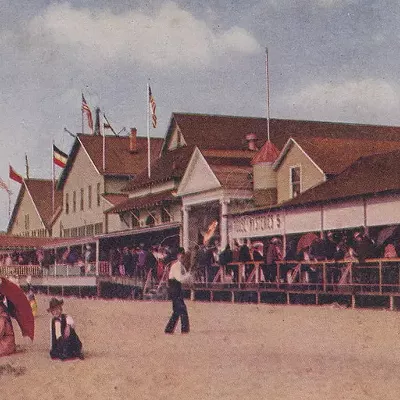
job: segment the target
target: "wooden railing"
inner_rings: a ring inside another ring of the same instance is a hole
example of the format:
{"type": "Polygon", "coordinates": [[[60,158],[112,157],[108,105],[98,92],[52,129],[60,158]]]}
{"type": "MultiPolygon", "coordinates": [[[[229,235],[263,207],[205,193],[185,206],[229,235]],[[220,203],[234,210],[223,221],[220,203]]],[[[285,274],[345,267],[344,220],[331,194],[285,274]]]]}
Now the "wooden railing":
{"type": "MultiPolygon", "coordinates": [[[[39,265],[20,265],[0,266],[0,275],[5,276],[73,276],[96,275],[96,263],[92,262],[87,265],[56,264],[48,267],[42,267],[39,265]]],[[[98,276],[111,276],[111,267],[109,261],[100,261],[98,264],[98,276]]]]}
{"type": "Polygon", "coordinates": [[[5,276],[40,276],[41,274],[41,267],[38,265],[12,265],[8,266],[0,266],[0,275],[5,276]]]}
{"type": "Polygon", "coordinates": [[[300,290],[334,291],[343,290],[362,293],[368,292],[381,293],[400,293],[400,258],[378,258],[365,260],[361,265],[357,259],[346,260],[302,261],[293,260],[277,262],[276,267],[268,266],[261,262],[233,263],[223,266],[215,264],[203,271],[204,279],[198,280],[193,284],[198,287],[218,287],[229,284],[238,288],[248,288],[258,286],[262,288],[277,289],[296,288],[300,290]],[[267,281],[269,277],[275,278],[267,281]],[[269,275],[264,277],[264,272],[269,275]]]}

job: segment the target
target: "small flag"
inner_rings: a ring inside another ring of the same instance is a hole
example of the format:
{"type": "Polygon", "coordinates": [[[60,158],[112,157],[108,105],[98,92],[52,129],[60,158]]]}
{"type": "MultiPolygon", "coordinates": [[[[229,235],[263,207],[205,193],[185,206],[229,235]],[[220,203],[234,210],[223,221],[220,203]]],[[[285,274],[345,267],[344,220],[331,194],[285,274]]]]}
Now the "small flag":
{"type": "Polygon", "coordinates": [[[10,164],[9,169],[9,178],[21,184],[23,183],[23,177],[14,170],[10,164]]]}
{"type": "Polygon", "coordinates": [[[63,152],[53,144],[53,160],[54,164],[58,165],[59,167],[64,168],[66,165],[68,159],[68,155],[67,154],[63,152]]]}
{"type": "Polygon", "coordinates": [[[12,193],[11,190],[10,190],[5,182],[0,178],[0,188],[6,190],[9,195],[13,194],[12,193]]]}
{"type": "Polygon", "coordinates": [[[152,124],[153,128],[156,128],[157,126],[156,106],[156,103],[152,94],[150,86],[149,87],[149,102],[150,110],[152,118],[152,124]]]}
{"type": "Polygon", "coordinates": [[[87,117],[88,123],[88,125],[93,135],[93,120],[91,111],[84,97],[83,92],[82,94],[82,106],[81,108],[83,113],[85,113],[87,117]]]}
{"type": "Polygon", "coordinates": [[[104,122],[103,123],[103,127],[104,131],[106,129],[110,129],[114,134],[115,135],[117,136],[116,132],[115,132],[107,118],[105,114],[103,113],[104,122]]]}

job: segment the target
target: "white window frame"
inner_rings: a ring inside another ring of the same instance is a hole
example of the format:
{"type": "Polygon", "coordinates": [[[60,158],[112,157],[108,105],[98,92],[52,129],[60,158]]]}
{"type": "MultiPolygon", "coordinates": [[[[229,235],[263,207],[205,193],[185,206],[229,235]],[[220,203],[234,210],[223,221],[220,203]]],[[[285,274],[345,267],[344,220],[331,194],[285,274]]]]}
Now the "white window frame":
{"type": "Polygon", "coordinates": [[[299,169],[299,185],[300,189],[299,190],[299,194],[302,193],[302,168],[300,164],[296,164],[298,165],[293,165],[289,167],[289,183],[290,191],[289,189],[291,199],[295,198],[293,190],[292,171],[297,168],[299,169]]]}

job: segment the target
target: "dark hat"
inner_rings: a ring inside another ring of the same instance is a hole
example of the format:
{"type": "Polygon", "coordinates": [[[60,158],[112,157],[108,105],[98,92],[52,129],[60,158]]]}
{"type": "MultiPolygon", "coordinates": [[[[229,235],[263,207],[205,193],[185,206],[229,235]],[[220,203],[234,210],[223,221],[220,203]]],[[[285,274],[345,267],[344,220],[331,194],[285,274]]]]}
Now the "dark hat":
{"type": "Polygon", "coordinates": [[[185,251],[183,247],[179,247],[177,251],[177,254],[185,254],[185,251]]]}
{"type": "Polygon", "coordinates": [[[58,307],[63,305],[63,300],[59,300],[56,298],[52,298],[49,303],[49,309],[48,307],[47,312],[52,312],[50,311],[58,307]]]}

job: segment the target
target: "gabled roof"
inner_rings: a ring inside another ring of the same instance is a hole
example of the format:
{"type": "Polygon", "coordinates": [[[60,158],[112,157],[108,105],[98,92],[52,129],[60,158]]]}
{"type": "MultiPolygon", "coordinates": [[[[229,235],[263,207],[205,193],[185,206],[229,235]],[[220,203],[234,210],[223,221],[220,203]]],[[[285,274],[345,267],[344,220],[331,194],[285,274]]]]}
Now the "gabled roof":
{"type": "Polygon", "coordinates": [[[193,151],[195,147],[191,146],[189,147],[183,147],[167,152],[161,157],[153,161],[151,165],[151,176],[149,179],[147,168],[146,168],[134,179],[127,184],[121,191],[131,191],[135,189],[149,185],[151,183],[158,183],[167,181],[173,179],[180,179],[184,173],[193,151]]]}
{"type": "Polygon", "coordinates": [[[114,205],[116,205],[123,202],[127,200],[128,196],[128,194],[119,194],[111,193],[109,194],[104,194],[102,197],[111,204],[114,205]]]}
{"type": "Polygon", "coordinates": [[[304,205],[312,203],[327,202],[342,199],[366,195],[374,195],[378,193],[393,192],[400,192],[400,170],[398,166],[400,162],[400,151],[398,150],[384,154],[377,154],[370,156],[360,158],[341,173],[333,178],[321,184],[302,193],[296,198],[281,204],[280,206],[285,207],[304,205]]]}
{"type": "Polygon", "coordinates": [[[130,198],[123,202],[107,210],[106,209],[106,213],[118,213],[130,210],[151,207],[162,204],[176,201],[180,201],[180,199],[176,197],[169,191],[163,191],[165,192],[154,193],[139,197],[130,198]]]}
{"type": "MultiPolygon", "coordinates": [[[[41,219],[47,229],[50,229],[54,221],[53,214],[53,206],[52,201],[53,191],[52,189],[53,185],[52,180],[38,179],[25,179],[23,184],[21,186],[20,191],[9,222],[8,231],[10,231],[19,210],[20,204],[25,193],[29,195],[38,213],[39,218],[41,219]]],[[[62,191],[55,190],[55,199],[54,210],[56,214],[62,205],[62,191]]]]}
{"type": "MultiPolygon", "coordinates": [[[[162,150],[162,152],[166,152],[172,134],[176,127],[180,130],[188,146],[197,146],[201,149],[224,149],[247,150],[246,134],[255,133],[258,139],[257,143],[260,148],[267,139],[267,118],[260,118],[216,115],[173,113],[162,150]]],[[[400,127],[380,126],[330,122],[310,121],[275,119],[270,119],[269,127],[271,140],[278,149],[282,149],[287,140],[292,136],[339,138],[371,139],[400,141],[400,127]]]]}
{"type": "MultiPolygon", "coordinates": [[[[247,166],[256,153],[248,149],[246,135],[253,133],[258,137],[257,144],[261,148],[267,140],[267,118],[261,118],[181,113],[173,113],[161,152],[160,157],[151,164],[151,176],[149,180],[147,170],[143,170],[139,175],[125,186],[123,190],[130,191],[151,184],[182,177],[193,150],[197,146],[211,164],[247,166]],[[186,145],[171,151],[168,148],[172,135],[176,129],[180,130],[186,145]]],[[[393,127],[327,122],[270,119],[270,134],[271,142],[278,150],[282,149],[291,136],[301,143],[308,141],[304,146],[304,151],[309,152],[312,159],[319,150],[327,152],[332,157],[330,140],[335,140],[337,152],[344,151],[341,163],[339,158],[328,162],[329,158],[319,157],[324,164],[327,174],[336,173],[351,163],[359,156],[372,153],[368,147],[374,148],[381,147],[383,151],[387,151],[391,144],[397,146],[400,141],[400,127],[393,127]],[[351,139],[360,144],[357,151],[350,151],[347,141],[351,139]],[[379,141],[388,143],[375,146],[379,141]],[[366,143],[361,145],[362,141],[366,143]]]]}
{"type": "MultiPolygon", "coordinates": [[[[135,176],[147,166],[147,159],[148,155],[147,148],[147,137],[137,137],[137,151],[132,154],[129,150],[130,136],[105,136],[105,155],[106,153],[105,171],[103,171],[103,136],[99,135],[95,135],[79,134],[75,141],[68,158],[67,164],[63,171],[59,181],[58,187],[62,187],[74,163],[77,154],[80,147],[83,146],[98,172],[103,175],[118,175],[135,176]]],[[[152,161],[159,156],[163,140],[162,138],[151,138],[151,143],[150,154],[152,161]]]]}
{"type": "Polygon", "coordinates": [[[396,149],[400,149],[400,141],[396,141],[350,138],[346,139],[340,138],[314,137],[307,138],[298,136],[295,140],[312,160],[320,167],[325,174],[337,174],[356,161],[359,157],[389,152],[396,149]]]}
{"type": "Polygon", "coordinates": [[[253,186],[252,179],[251,180],[252,166],[222,165],[215,165],[211,164],[210,167],[220,183],[223,189],[235,189],[252,190],[253,186]]]}
{"type": "Polygon", "coordinates": [[[200,149],[237,150],[246,150],[250,152],[246,139],[246,135],[250,133],[255,133],[262,143],[263,143],[267,135],[267,128],[266,119],[262,118],[241,117],[214,115],[178,113],[173,113],[162,150],[164,154],[167,150],[171,136],[175,129],[178,128],[182,134],[187,145],[190,146],[196,146],[200,149]]]}

